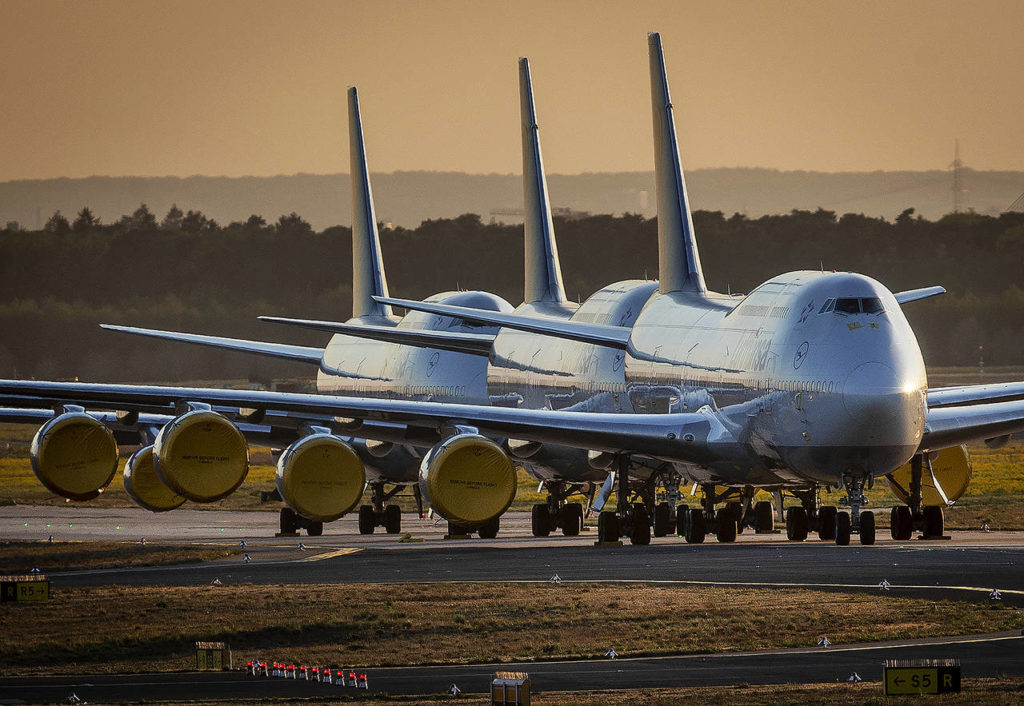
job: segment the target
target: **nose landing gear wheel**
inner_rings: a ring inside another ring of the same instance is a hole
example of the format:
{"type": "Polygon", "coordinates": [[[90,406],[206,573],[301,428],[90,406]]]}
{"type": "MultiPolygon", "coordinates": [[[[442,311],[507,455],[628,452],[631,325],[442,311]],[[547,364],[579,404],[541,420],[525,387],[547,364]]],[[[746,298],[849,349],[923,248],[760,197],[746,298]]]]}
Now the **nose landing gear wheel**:
{"type": "Polygon", "coordinates": [[[562,531],[564,536],[578,536],[583,526],[583,509],[581,504],[577,503],[571,503],[564,505],[561,511],[561,521],[562,531]]]}
{"type": "Polygon", "coordinates": [[[873,511],[863,511],[860,516],[859,531],[860,543],[865,546],[873,545],[875,543],[876,535],[875,517],[873,511]]]}
{"type": "Polygon", "coordinates": [[[910,540],[913,531],[911,509],[905,505],[900,505],[892,508],[891,513],[891,518],[890,531],[892,539],[899,541],[910,540]]]}
{"type": "Polygon", "coordinates": [[[359,533],[365,535],[373,534],[375,528],[376,522],[375,514],[372,506],[368,505],[363,505],[359,507],[358,516],[358,523],[359,533]]]}
{"type": "Polygon", "coordinates": [[[834,530],[835,543],[840,546],[844,546],[849,545],[851,537],[851,520],[848,511],[836,512],[834,530]]]}
{"type": "Polygon", "coordinates": [[[388,505],[385,509],[385,529],[388,534],[398,534],[401,530],[401,508],[397,505],[388,505]]]}

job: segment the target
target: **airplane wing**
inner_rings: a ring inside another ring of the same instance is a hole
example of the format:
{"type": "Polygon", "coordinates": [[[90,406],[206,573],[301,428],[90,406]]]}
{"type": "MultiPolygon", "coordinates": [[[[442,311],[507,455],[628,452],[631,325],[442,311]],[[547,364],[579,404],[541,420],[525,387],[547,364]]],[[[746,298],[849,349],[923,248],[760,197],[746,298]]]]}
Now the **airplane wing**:
{"type": "Polygon", "coordinates": [[[933,286],[911,290],[907,290],[893,294],[900,305],[941,294],[946,292],[945,288],[941,286],[933,286]]]}
{"type": "MultiPolygon", "coordinates": [[[[286,359],[318,366],[322,365],[324,349],[319,348],[204,335],[104,324],[99,324],[103,329],[148,337],[174,341],[286,359]]],[[[381,378],[361,375],[331,368],[331,373],[343,377],[357,379],[380,380],[381,378]]]]}
{"type": "Polygon", "coordinates": [[[494,325],[507,328],[554,336],[561,338],[626,350],[628,346],[631,328],[567,320],[555,319],[481,310],[472,308],[392,298],[373,297],[379,302],[413,310],[458,318],[477,323],[494,325]]]}
{"type": "Polygon", "coordinates": [[[444,331],[436,331],[367,325],[358,325],[336,322],[265,316],[259,316],[260,320],[347,335],[372,340],[394,343],[404,345],[485,356],[489,355],[495,336],[491,334],[482,334],[444,331]]]}
{"type": "Polygon", "coordinates": [[[396,425],[404,425],[406,437],[401,442],[417,445],[431,445],[445,436],[445,429],[469,426],[487,435],[558,444],[597,451],[638,453],[667,460],[707,463],[723,457],[736,442],[713,411],[706,407],[694,412],[652,415],[553,411],[398,400],[352,398],[313,394],[223,389],[0,380],[0,407],[54,407],[61,404],[76,404],[95,409],[172,415],[189,403],[204,403],[219,411],[234,407],[247,418],[266,424],[263,412],[298,420],[306,415],[329,420],[336,433],[393,441],[396,425]]]}
{"type": "Polygon", "coordinates": [[[929,409],[952,406],[976,404],[982,402],[1000,402],[1024,399],[1024,382],[1010,382],[928,389],[927,394],[927,401],[929,409]]]}
{"type": "Polygon", "coordinates": [[[919,451],[931,451],[976,441],[988,441],[1024,431],[1024,400],[984,403],[971,405],[942,407],[928,410],[925,422],[925,428],[919,451]]]}

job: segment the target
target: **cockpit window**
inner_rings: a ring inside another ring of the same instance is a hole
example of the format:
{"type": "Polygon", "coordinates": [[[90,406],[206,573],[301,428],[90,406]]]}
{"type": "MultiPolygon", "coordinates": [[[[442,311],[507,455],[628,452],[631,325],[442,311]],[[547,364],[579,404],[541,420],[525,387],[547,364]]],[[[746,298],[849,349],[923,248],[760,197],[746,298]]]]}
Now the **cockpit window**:
{"type": "Polygon", "coordinates": [[[874,297],[870,298],[839,298],[834,301],[834,309],[836,313],[851,314],[865,313],[868,314],[878,314],[884,312],[884,308],[880,299],[874,297]]]}
{"type": "Polygon", "coordinates": [[[823,304],[820,310],[819,309],[819,314],[825,313],[830,310],[834,307],[835,299],[827,299],[823,304]]]}
{"type": "Polygon", "coordinates": [[[840,298],[836,300],[835,311],[842,313],[853,314],[860,313],[860,303],[858,299],[854,298],[840,298]]]}
{"type": "Polygon", "coordinates": [[[880,313],[884,311],[883,306],[879,298],[865,298],[861,300],[863,312],[866,313],[880,313]]]}

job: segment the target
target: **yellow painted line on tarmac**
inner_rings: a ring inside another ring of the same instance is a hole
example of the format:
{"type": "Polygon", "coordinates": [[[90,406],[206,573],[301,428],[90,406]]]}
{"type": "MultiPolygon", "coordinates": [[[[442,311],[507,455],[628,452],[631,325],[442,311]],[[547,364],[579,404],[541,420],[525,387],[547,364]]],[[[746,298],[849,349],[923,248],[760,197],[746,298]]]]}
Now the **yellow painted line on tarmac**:
{"type": "Polygon", "coordinates": [[[297,563],[314,562],[342,556],[354,554],[363,550],[360,548],[348,547],[350,548],[342,548],[337,550],[318,554],[298,560],[297,563]]]}

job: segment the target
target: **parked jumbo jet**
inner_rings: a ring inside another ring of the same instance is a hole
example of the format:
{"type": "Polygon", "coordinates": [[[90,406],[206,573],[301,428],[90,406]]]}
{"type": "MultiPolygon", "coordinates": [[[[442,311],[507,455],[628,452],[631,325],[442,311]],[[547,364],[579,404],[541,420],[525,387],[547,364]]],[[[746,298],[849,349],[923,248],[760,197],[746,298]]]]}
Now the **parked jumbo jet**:
{"type": "MultiPolygon", "coordinates": [[[[572,401],[559,410],[213,389],[0,380],[0,404],[18,408],[56,407],[61,413],[41,429],[33,446],[36,470],[44,481],[85,497],[102,488],[113,442],[105,425],[80,409],[111,410],[124,428],[168,418],[153,447],[161,477],[182,496],[213,500],[233,490],[244,477],[245,441],[237,426],[277,420],[319,428],[321,439],[342,435],[433,447],[422,464],[429,473],[433,460],[451,458],[462,473],[451,473],[445,490],[492,486],[490,466],[508,458],[487,439],[506,437],[537,444],[570,446],[614,459],[621,496],[628,498],[630,459],[654,458],[704,487],[704,508],[681,514],[688,539],[699,541],[710,528],[725,542],[735,536],[737,518],[734,509],[717,507],[717,486],[787,490],[802,500],[786,514],[788,537],[803,540],[810,528],[831,529],[838,544],[848,543],[855,524],[865,545],[874,542],[874,514],[860,510],[865,486],[910,464],[905,504],[892,509],[892,536],[906,539],[917,526],[929,534],[942,533],[942,507],[923,504],[924,469],[933,470],[932,454],[975,440],[998,441],[1024,428],[1024,383],[928,390],[922,356],[900,305],[941,291],[937,287],[894,295],[873,279],[852,273],[794,272],[773,278],[744,298],[711,293],[705,287],[679,157],[659,35],[650,36],[659,214],[659,285],[632,324],[616,325],[501,312],[487,315],[466,307],[447,308],[430,303],[383,301],[612,350],[610,365],[623,369],[622,382],[608,389],[600,376],[576,379],[559,391],[560,376],[549,376],[545,382],[572,401]],[[854,515],[818,507],[817,489],[845,485],[854,515]],[[586,406],[590,400],[631,403],[632,410],[586,406]],[[445,455],[450,445],[469,439],[468,453],[445,455]],[[486,448],[482,465],[472,456],[486,448]]],[[[602,539],[647,536],[645,515],[621,502],[618,514],[602,513],[598,528],[602,539]]],[[[305,478],[329,495],[352,479],[351,464],[319,463],[305,478]]],[[[538,384],[528,377],[520,383],[527,393],[538,384]]]]}

